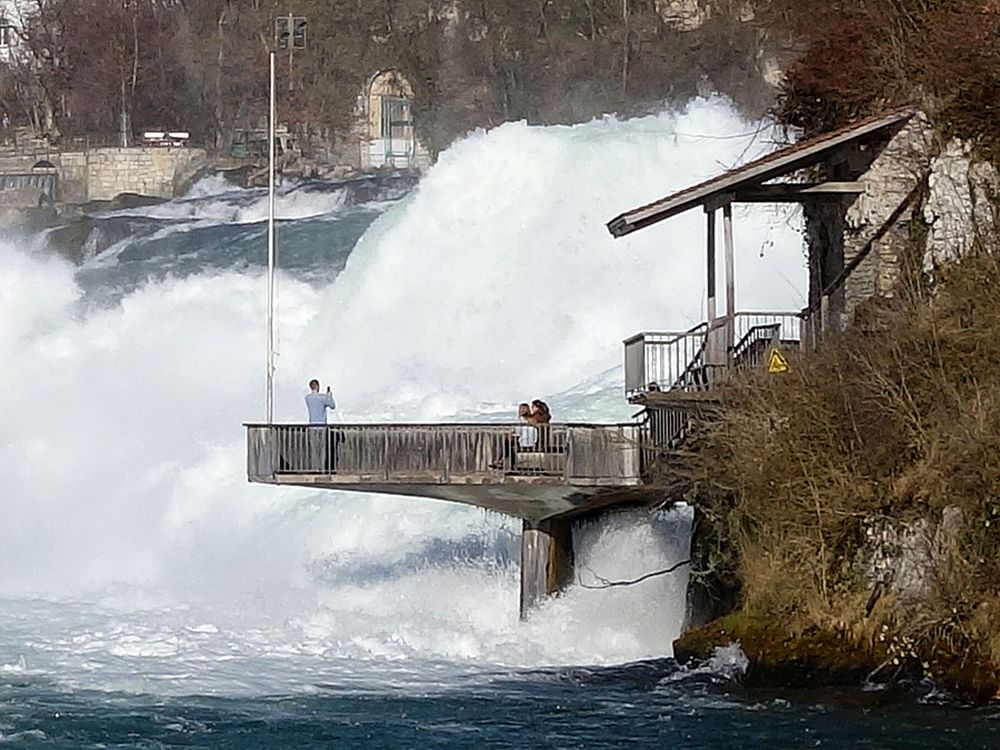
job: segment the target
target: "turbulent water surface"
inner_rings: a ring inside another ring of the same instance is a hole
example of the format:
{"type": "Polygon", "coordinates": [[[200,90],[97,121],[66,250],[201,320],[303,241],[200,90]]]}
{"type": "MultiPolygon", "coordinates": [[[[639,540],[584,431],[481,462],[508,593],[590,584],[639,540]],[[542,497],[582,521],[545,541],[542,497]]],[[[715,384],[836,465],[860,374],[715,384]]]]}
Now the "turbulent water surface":
{"type": "MultiPolygon", "coordinates": [[[[932,691],[762,694],[743,691],[731,678],[742,663],[737,649],[696,670],[679,669],[668,657],[682,621],[685,573],[656,577],[632,587],[594,589],[596,580],[636,578],[686,558],[691,516],[687,509],[575,528],[578,584],[518,623],[517,523],[470,508],[432,501],[247,485],[241,423],[263,418],[265,196],[212,178],[181,200],[97,216],[81,268],[47,252],[45,236],[9,240],[0,249],[0,391],[4,428],[0,442],[0,743],[20,747],[625,747],[992,747],[997,716],[946,704],[932,691]]],[[[278,360],[275,415],[282,421],[302,421],[304,384],[311,376],[333,384],[344,420],[508,419],[518,401],[543,396],[560,420],[623,420],[631,414],[621,397],[620,340],[638,330],[684,328],[700,320],[703,295],[703,216],[693,213],[623,240],[612,240],[602,225],[613,216],[772,147],[719,101],[702,101],[683,113],[548,129],[512,124],[469,136],[449,149],[413,190],[407,180],[287,186],[279,197],[278,360]]],[[[740,308],[801,307],[805,282],[796,214],[759,208],[736,211],[740,308]]]]}

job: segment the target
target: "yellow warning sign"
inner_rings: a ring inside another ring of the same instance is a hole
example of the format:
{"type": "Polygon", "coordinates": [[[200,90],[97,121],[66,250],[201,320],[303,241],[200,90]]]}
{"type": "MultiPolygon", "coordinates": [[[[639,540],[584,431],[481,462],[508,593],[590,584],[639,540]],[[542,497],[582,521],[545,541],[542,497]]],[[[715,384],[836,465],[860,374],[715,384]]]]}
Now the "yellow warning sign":
{"type": "Polygon", "coordinates": [[[786,358],[779,348],[773,347],[769,350],[767,371],[771,374],[784,374],[789,372],[790,368],[786,358]]]}

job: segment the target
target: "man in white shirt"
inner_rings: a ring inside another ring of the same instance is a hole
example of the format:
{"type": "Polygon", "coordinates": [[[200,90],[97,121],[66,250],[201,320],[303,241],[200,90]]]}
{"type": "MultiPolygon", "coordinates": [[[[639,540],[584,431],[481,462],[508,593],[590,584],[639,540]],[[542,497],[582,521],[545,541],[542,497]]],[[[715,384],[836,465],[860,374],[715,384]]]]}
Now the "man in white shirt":
{"type": "Polygon", "coordinates": [[[320,382],[316,379],[312,379],[309,383],[310,392],[305,397],[310,424],[327,424],[327,418],[326,413],[327,409],[334,410],[336,406],[330,387],[328,386],[325,394],[320,393],[320,382]]]}
{"type": "Polygon", "coordinates": [[[329,385],[324,393],[320,393],[320,382],[313,378],[309,383],[310,391],[305,397],[310,427],[307,431],[308,470],[320,473],[333,473],[336,469],[336,441],[329,428],[325,428],[327,421],[327,411],[337,408],[329,385]],[[314,427],[322,424],[324,427],[314,427]]]}

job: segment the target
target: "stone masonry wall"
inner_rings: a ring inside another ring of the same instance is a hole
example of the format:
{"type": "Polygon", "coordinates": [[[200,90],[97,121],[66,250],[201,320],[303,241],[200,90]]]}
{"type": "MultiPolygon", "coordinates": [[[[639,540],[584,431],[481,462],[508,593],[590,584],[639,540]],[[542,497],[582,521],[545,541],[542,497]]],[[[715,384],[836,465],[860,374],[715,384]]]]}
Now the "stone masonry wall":
{"type": "Polygon", "coordinates": [[[0,173],[28,173],[37,162],[44,159],[55,166],[59,177],[59,201],[80,204],[97,200],[110,200],[123,193],[131,193],[160,198],[171,198],[183,191],[189,182],[208,162],[207,152],[198,148],[164,148],[133,147],[129,148],[103,148],[80,151],[0,155],[0,173]]]}
{"type": "Polygon", "coordinates": [[[85,175],[85,201],[110,200],[123,193],[131,193],[160,198],[172,198],[178,193],[197,167],[206,163],[207,157],[205,150],[189,148],[152,148],[135,147],[93,149],[88,152],[64,153],[61,157],[65,190],[64,199],[68,200],[79,177],[85,175]]]}
{"type": "MultiPolygon", "coordinates": [[[[932,152],[932,131],[925,116],[917,115],[892,139],[875,159],[861,180],[866,190],[846,210],[843,255],[845,265],[851,262],[869,242],[882,225],[920,182],[928,171],[932,152]]],[[[847,279],[844,286],[844,323],[848,323],[859,304],[874,296],[891,296],[900,276],[901,250],[909,239],[905,223],[920,215],[920,205],[914,202],[900,218],[893,228],[879,240],[868,255],[847,279]]]]}
{"type": "MultiPolygon", "coordinates": [[[[882,149],[859,176],[865,190],[844,209],[842,223],[829,211],[825,214],[814,210],[809,236],[812,277],[816,275],[814,265],[824,257],[824,249],[833,245],[829,233],[843,230],[842,259],[845,266],[855,259],[912,191],[922,183],[926,187],[847,278],[842,287],[843,301],[831,315],[829,325],[838,330],[850,325],[858,306],[874,297],[892,297],[900,281],[904,251],[911,246],[911,220],[925,228],[924,269],[930,273],[938,264],[954,259],[996,237],[1000,224],[1000,175],[992,165],[975,159],[966,145],[954,140],[941,144],[926,116],[917,113],[882,149]]],[[[817,287],[816,278],[811,278],[812,287],[817,287]]]]}

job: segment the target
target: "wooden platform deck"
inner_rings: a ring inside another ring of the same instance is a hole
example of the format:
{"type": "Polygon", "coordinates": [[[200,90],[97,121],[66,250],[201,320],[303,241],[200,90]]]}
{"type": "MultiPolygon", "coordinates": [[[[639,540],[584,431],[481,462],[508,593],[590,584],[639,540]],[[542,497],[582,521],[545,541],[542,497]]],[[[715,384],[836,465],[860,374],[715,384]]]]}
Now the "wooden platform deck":
{"type": "Polygon", "coordinates": [[[634,495],[631,503],[641,503],[643,495],[653,496],[642,484],[643,428],[639,425],[553,424],[543,429],[536,444],[526,449],[516,443],[517,424],[456,424],[256,425],[248,425],[248,477],[250,482],[431,498],[473,505],[536,522],[558,516],[579,513],[625,500],[625,495],[634,495]]]}

